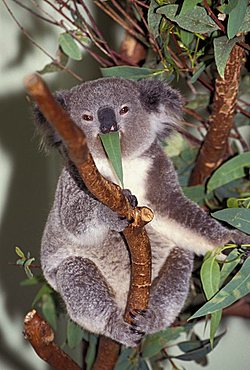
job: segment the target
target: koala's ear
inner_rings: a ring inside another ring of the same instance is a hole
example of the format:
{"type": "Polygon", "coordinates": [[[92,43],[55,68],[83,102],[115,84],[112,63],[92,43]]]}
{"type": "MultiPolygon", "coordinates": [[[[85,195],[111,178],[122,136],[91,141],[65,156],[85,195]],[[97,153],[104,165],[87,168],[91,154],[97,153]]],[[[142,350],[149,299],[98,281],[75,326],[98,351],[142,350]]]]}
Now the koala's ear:
{"type": "Polygon", "coordinates": [[[162,81],[153,79],[146,79],[138,81],[140,96],[141,102],[145,109],[150,112],[154,113],[160,112],[161,108],[165,108],[166,114],[172,115],[176,117],[180,117],[182,115],[183,99],[179,92],[173,89],[166,83],[162,81]]]}
{"type": "MultiPolygon", "coordinates": [[[[34,119],[39,132],[42,134],[44,140],[43,140],[45,144],[46,145],[54,147],[59,147],[62,143],[62,141],[60,137],[43,115],[37,106],[34,106],[33,111],[34,119]]],[[[69,97],[69,91],[65,90],[66,91],[55,92],[54,96],[57,102],[66,110],[68,110],[67,104],[69,97]]]]}

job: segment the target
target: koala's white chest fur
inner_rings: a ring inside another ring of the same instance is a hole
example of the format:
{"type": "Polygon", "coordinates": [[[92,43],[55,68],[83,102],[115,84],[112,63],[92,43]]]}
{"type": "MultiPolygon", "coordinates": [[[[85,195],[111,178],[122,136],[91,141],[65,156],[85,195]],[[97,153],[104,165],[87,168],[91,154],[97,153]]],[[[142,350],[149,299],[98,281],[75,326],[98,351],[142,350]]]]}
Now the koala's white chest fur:
{"type": "MultiPolygon", "coordinates": [[[[146,180],[148,172],[153,162],[149,159],[139,158],[135,158],[133,159],[128,159],[123,160],[123,171],[124,185],[125,189],[129,189],[132,193],[132,194],[136,195],[139,205],[146,205],[145,194],[146,180]]],[[[100,159],[95,157],[95,162],[98,169],[103,176],[109,179],[113,182],[117,184],[119,183],[117,178],[114,173],[107,159],[104,158],[100,159]]]]}

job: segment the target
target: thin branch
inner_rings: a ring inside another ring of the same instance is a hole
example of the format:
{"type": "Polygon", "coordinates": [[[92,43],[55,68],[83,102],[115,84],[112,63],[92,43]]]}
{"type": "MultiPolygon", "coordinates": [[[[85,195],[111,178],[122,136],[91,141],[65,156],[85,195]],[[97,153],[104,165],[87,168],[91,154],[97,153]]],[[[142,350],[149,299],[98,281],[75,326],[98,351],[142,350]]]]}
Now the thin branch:
{"type": "Polygon", "coordinates": [[[45,17],[34,11],[32,9],[21,2],[17,0],[11,0],[14,2],[24,9],[29,12],[34,16],[35,16],[40,19],[48,23],[58,26],[58,22],[45,17]]]}
{"type": "Polygon", "coordinates": [[[135,29],[143,36],[144,36],[144,31],[142,29],[130,16],[117,2],[118,1],[112,0],[111,1],[113,4],[120,12],[125,18],[127,20],[127,24],[131,24],[131,26],[135,29]]]}
{"type": "Polygon", "coordinates": [[[218,26],[223,33],[225,33],[225,28],[224,26],[216,16],[213,12],[209,5],[208,6],[207,0],[203,0],[203,2],[204,6],[207,11],[209,15],[214,21],[218,26]]]}

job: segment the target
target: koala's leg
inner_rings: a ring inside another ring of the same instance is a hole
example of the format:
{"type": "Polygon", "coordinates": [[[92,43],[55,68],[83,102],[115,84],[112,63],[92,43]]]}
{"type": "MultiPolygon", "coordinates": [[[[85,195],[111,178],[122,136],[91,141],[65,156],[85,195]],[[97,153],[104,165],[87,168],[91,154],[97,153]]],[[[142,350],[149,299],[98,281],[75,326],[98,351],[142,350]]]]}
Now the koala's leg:
{"type": "Polygon", "coordinates": [[[136,346],[143,335],[138,332],[134,332],[129,324],[123,322],[123,312],[117,305],[115,301],[115,294],[105,280],[103,276],[95,264],[91,260],[80,257],[69,257],[60,264],[56,274],[56,279],[57,289],[65,302],[68,313],[72,320],[84,328],[92,332],[105,335],[128,346],[136,346]]]}
{"type": "Polygon", "coordinates": [[[134,317],[134,327],[136,330],[143,331],[147,334],[156,332],[164,329],[171,325],[180,312],[185,302],[189,289],[189,283],[193,266],[193,255],[191,252],[175,247],[170,253],[165,263],[161,269],[158,276],[154,280],[151,288],[149,306],[145,312],[140,312],[134,317]]]}

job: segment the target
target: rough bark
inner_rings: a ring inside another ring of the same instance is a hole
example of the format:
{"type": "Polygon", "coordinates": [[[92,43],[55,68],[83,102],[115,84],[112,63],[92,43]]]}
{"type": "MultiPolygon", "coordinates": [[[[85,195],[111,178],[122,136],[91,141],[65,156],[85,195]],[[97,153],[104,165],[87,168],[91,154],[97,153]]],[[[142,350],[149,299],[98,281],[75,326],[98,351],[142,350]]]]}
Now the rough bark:
{"type": "Polygon", "coordinates": [[[75,363],[64,351],[55,344],[54,339],[54,333],[50,326],[39,315],[35,310],[31,310],[26,316],[24,320],[24,334],[25,338],[29,341],[38,355],[52,367],[56,370],[81,370],[78,364],[75,363]]]}
{"type": "Polygon", "coordinates": [[[203,144],[200,151],[193,171],[190,180],[190,185],[195,185],[203,183],[222,162],[227,154],[228,140],[230,132],[233,126],[237,95],[239,86],[240,72],[244,57],[244,49],[237,45],[231,51],[225,70],[224,78],[220,77],[217,77],[215,85],[215,92],[213,100],[212,111],[209,120],[209,127],[203,144]]]}
{"type": "MultiPolygon", "coordinates": [[[[67,149],[69,157],[74,163],[86,186],[95,197],[103,203],[121,215],[126,217],[133,222],[123,231],[128,244],[131,256],[131,281],[125,316],[125,321],[132,322],[129,312],[134,312],[147,308],[149,296],[149,290],[151,282],[151,253],[149,239],[143,226],[152,220],[153,216],[153,212],[146,207],[140,207],[132,208],[129,202],[122,192],[120,187],[110,182],[100,175],[89,152],[85,135],[76,125],[71,119],[67,112],[57,103],[46,85],[41,78],[36,74],[27,77],[25,81],[26,88],[31,97],[35,100],[44,116],[57,131],[62,138],[67,149]]],[[[117,343],[113,341],[113,351],[117,353],[117,343]]],[[[103,370],[113,369],[106,366],[103,370]]],[[[109,344],[109,350],[112,346],[109,344]]],[[[106,357],[110,356],[105,354],[106,357]]]]}
{"type": "Polygon", "coordinates": [[[92,370],[105,370],[112,369],[114,368],[120,353],[120,347],[119,343],[115,342],[111,339],[103,336],[101,336],[99,342],[98,351],[95,363],[92,370]]]}

